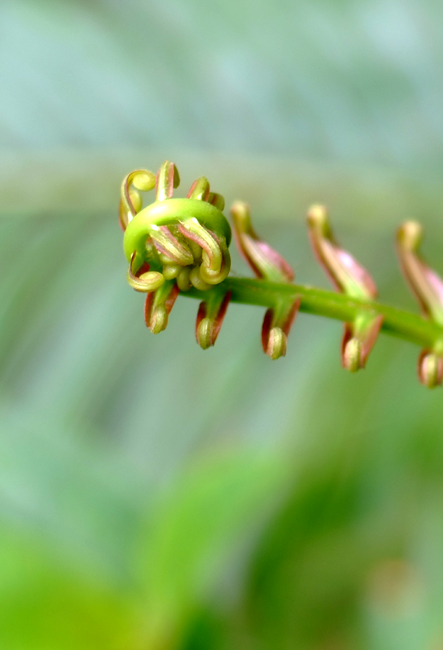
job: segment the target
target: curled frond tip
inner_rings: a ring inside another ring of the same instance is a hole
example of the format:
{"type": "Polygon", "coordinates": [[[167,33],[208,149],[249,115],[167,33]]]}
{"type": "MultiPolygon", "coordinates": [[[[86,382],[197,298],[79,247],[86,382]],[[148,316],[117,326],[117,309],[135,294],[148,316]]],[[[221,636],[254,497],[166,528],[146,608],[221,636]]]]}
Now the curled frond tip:
{"type": "Polygon", "coordinates": [[[345,323],[341,348],[342,366],[352,373],[364,368],[380,332],[386,331],[422,346],[418,362],[418,375],[421,383],[430,388],[443,384],[443,280],[421,257],[422,226],[416,221],[407,221],[398,228],[396,241],[401,268],[422,312],[422,317],[377,303],[377,288],[370,274],[335,238],[326,208],[320,204],[312,205],[307,214],[308,231],[314,254],[336,289],[336,293],[294,284],[294,272],[288,261],[257,234],[252,224],[249,205],[237,200],[230,209],[237,248],[255,275],[255,279],[230,276],[231,262],[231,226],[223,213],[225,202],[222,195],[212,191],[208,180],[204,175],[193,182],[185,198],[173,197],[181,179],[174,162],[165,161],[156,173],[143,169],[131,171],[122,181],[119,211],[119,223],[124,232],[124,251],[128,262],[127,281],[135,291],[146,293],[145,323],[154,334],[166,328],[173,305],[180,294],[200,299],[195,330],[197,342],[204,350],[212,347],[218,338],[230,301],[265,307],[261,336],[263,350],[273,360],[286,355],[289,334],[299,311],[340,319],[345,323]],[[142,194],[155,189],[154,201],[144,208],[142,194]]]}

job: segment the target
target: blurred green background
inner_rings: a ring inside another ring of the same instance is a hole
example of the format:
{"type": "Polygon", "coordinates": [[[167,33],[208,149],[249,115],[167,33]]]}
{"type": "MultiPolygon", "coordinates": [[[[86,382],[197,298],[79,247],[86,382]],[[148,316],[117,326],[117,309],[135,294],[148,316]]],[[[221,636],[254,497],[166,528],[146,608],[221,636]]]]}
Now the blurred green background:
{"type": "MultiPolygon", "coordinates": [[[[305,210],[312,201],[328,203],[341,242],[373,272],[384,301],[417,309],[400,278],[393,248],[393,230],[404,217],[420,218],[427,230],[426,255],[442,271],[443,98],[443,5],[436,0],[183,0],[33,0],[1,0],[0,15],[0,649],[5,650],[437,650],[443,647],[443,449],[441,391],[427,392],[416,380],[417,348],[382,336],[364,372],[348,376],[339,363],[340,324],[300,314],[290,337],[287,358],[271,363],[260,347],[261,309],[231,305],[216,347],[204,353],[194,342],[195,300],[178,299],[166,332],[154,338],[144,327],[142,297],[129,289],[116,214],[121,178],[139,166],[155,170],[165,158],[178,164],[184,193],[196,176],[207,175],[215,191],[250,202],[258,230],[293,263],[299,282],[328,286],[310,251],[304,225],[305,210]]],[[[234,273],[248,272],[237,254],[233,255],[234,273]]]]}

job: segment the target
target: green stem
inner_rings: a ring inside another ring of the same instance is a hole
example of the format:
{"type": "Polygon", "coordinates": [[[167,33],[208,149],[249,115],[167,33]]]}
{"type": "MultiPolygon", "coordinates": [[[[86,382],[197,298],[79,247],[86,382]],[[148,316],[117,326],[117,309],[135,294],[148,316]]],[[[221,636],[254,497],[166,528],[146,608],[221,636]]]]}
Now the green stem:
{"type": "MultiPolygon", "coordinates": [[[[297,297],[301,298],[300,311],[339,320],[346,322],[352,322],[359,314],[367,312],[372,315],[383,315],[382,332],[404,339],[428,349],[432,349],[443,340],[443,327],[418,315],[373,301],[369,301],[348,297],[347,295],[301,285],[278,283],[255,279],[229,277],[217,287],[224,292],[231,291],[231,302],[260,306],[270,308],[282,301],[293,302],[297,297]]],[[[203,300],[207,299],[210,293],[193,289],[181,294],[203,300]]]]}

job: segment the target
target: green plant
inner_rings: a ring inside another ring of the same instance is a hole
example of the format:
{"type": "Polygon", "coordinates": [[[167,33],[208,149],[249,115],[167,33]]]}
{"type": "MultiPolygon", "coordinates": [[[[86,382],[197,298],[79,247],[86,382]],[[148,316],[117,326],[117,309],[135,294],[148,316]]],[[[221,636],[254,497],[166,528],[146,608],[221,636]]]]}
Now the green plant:
{"type": "Polygon", "coordinates": [[[145,322],[154,334],[166,329],[170,311],[179,293],[201,299],[196,322],[196,341],[205,349],[215,344],[229,301],[267,307],[262,330],[262,345],[266,354],[274,360],[285,355],[288,335],[298,310],[345,321],[342,345],[342,365],[352,373],[364,367],[380,331],[408,340],[423,347],[418,364],[420,382],[431,388],[443,383],[443,280],[425,264],[419,254],[422,232],[420,224],[411,220],[404,223],[397,232],[397,248],[402,270],[422,309],[423,317],[377,302],[377,289],[369,273],[335,241],[325,207],[317,205],[310,208],[307,220],[311,242],[316,256],[339,293],[293,284],[294,273],[284,258],[258,237],[252,226],[248,206],[240,201],[231,207],[236,242],[241,253],[253,270],[258,279],[229,277],[231,228],[223,214],[224,200],[220,194],[211,192],[208,180],[203,177],[194,182],[186,199],[172,198],[174,189],[180,184],[179,175],[174,163],[165,161],[156,175],[146,170],[134,170],[123,180],[120,207],[120,224],[124,232],[124,250],[129,263],[128,282],[137,291],[146,293],[145,322]],[[143,209],[140,192],[155,189],[157,201],[143,209]]]}

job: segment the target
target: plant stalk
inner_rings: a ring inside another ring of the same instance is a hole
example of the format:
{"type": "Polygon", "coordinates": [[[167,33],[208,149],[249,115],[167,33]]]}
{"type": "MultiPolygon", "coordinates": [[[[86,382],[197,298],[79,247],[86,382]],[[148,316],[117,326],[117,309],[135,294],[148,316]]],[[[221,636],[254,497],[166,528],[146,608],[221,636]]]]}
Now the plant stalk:
{"type": "MultiPolygon", "coordinates": [[[[256,279],[230,277],[217,286],[217,290],[225,292],[231,291],[231,302],[267,307],[274,307],[283,301],[291,303],[299,297],[301,298],[300,311],[347,322],[352,322],[360,313],[368,313],[383,316],[382,331],[390,335],[409,341],[426,349],[431,349],[442,344],[443,338],[443,327],[432,321],[415,314],[373,301],[352,298],[347,295],[302,285],[287,283],[278,283],[256,279]]],[[[211,291],[205,292],[192,289],[182,294],[205,301],[209,296],[211,291]]]]}

